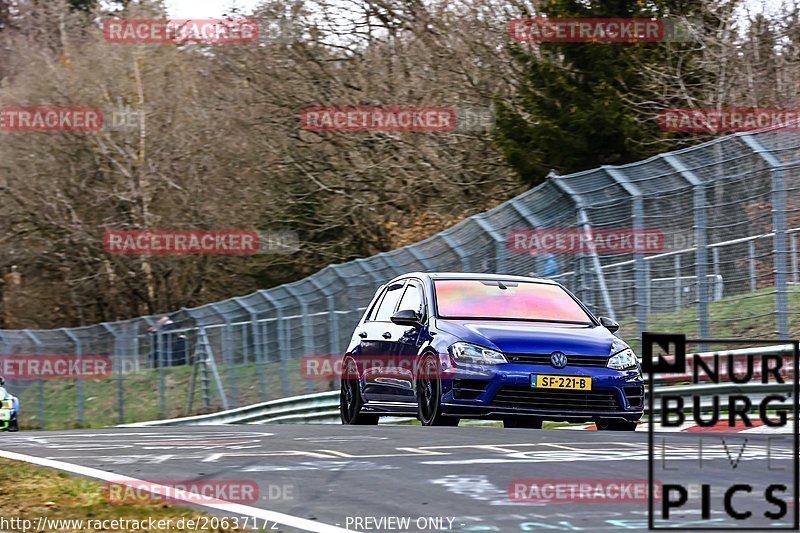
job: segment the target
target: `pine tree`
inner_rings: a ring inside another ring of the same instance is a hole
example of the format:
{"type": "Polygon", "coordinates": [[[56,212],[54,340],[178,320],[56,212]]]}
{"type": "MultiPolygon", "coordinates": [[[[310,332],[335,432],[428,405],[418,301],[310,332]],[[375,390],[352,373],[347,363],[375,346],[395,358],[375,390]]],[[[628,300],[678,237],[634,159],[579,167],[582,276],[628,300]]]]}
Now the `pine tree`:
{"type": "MultiPolygon", "coordinates": [[[[631,103],[643,94],[642,63],[658,65],[663,53],[659,43],[632,43],[579,42],[575,43],[540,43],[532,47],[518,43],[509,44],[511,53],[523,74],[513,101],[498,101],[495,139],[509,164],[515,169],[523,183],[531,186],[542,182],[550,169],[565,173],[589,169],[606,164],[621,164],[637,160],[664,148],[658,143],[661,133],[655,124],[640,120],[641,110],[633,109],[631,103]]],[[[549,18],[643,18],[658,17],[660,9],[653,4],[629,0],[556,0],[545,3],[541,14],[549,18]]]]}

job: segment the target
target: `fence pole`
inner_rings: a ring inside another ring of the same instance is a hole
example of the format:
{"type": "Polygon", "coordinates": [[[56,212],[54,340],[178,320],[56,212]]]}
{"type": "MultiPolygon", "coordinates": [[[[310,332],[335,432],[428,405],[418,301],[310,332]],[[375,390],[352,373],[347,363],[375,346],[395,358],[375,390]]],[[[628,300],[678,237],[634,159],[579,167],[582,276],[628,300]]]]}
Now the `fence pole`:
{"type": "Polygon", "coordinates": [[[776,293],[775,311],[776,315],[776,332],[779,338],[788,338],[788,298],[787,275],[786,208],[784,173],[782,162],[758,140],[757,136],[752,134],[746,134],[739,137],[770,166],[772,178],[772,217],[774,236],[774,269],[776,293]]]}
{"type": "Polygon", "coordinates": [[[505,273],[507,245],[507,239],[502,236],[499,232],[487,219],[485,213],[470,217],[483,231],[487,233],[494,243],[495,257],[494,266],[495,264],[494,273],[505,273]]]}
{"type": "Polygon", "coordinates": [[[441,233],[441,237],[448,246],[459,258],[462,273],[463,272],[470,272],[471,269],[469,257],[451,235],[447,232],[441,233]]]}
{"type": "Polygon", "coordinates": [[[394,258],[394,253],[386,252],[382,252],[373,257],[383,260],[394,272],[394,276],[399,276],[407,273],[403,268],[398,265],[394,258]]]}
{"type": "Polygon", "coordinates": [[[265,368],[263,348],[261,340],[261,334],[258,321],[258,314],[255,308],[250,305],[241,297],[234,297],[233,300],[249,314],[251,333],[254,345],[254,361],[256,366],[259,391],[259,395],[262,401],[267,401],[267,394],[265,376],[265,368]]]}
{"type": "MultiPolygon", "coordinates": [[[[593,245],[590,250],[590,254],[593,264],[594,269],[598,282],[608,317],[616,321],[616,314],[610,297],[601,263],[595,247],[593,245]]],[[[592,227],[586,214],[585,209],[578,209],[578,223],[586,233],[592,233],[592,227]]]]}
{"type": "MultiPolygon", "coordinates": [[[[699,337],[704,339],[710,337],[709,326],[708,303],[707,239],[706,196],[704,182],[685,166],[683,162],[674,154],[663,154],[662,159],[674,169],[685,180],[692,186],[695,242],[695,268],[697,291],[697,317],[699,333],[699,337]]],[[[707,350],[707,345],[703,344],[700,349],[707,350]]]]}
{"type": "Polygon", "coordinates": [[[124,407],[123,384],[123,366],[121,356],[120,344],[118,340],[117,333],[107,321],[100,324],[106,331],[112,335],[113,339],[112,361],[116,367],[117,381],[117,407],[118,415],[117,417],[119,425],[124,423],[124,407]]]}
{"type": "MultiPolygon", "coordinates": [[[[331,290],[329,285],[324,285],[317,281],[316,276],[313,276],[308,279],[315,287],[319,291],[326,297],[328,320],[328,337],[327,350],[331,358],[338,356],[340,352],[338,317],[336,310],[335,294],[331,290]]],[[[332,265],[329,268],[338,279],[339,277],[332,265]]]]}
{"type": "Polygon", "coordinates": [[[284,320],[283,315],[283,305],[278,303],[276,299],[266,291],[263,290],[258,293],[275,308],[276,314],[276,327],[279,355],[282,391],[284,398],[289,396],[289,389],[286,346],[284,339],[283,324],[284,320]]]}
{"type": "MultiPolygon", "coordinates": [[[[647,329],[648,315],[650,308],[650,286],[649,267],[645,259],[644,250],[634,250],[634,266],[636,305],[637,338],[641,339],[641,334],[647,329]]],[[[601,167],[632,199],[632,227],[635,232],[640,233],[644,230],[645,217],[644,208],[644,195],[637,185],[631,181],[621,168],[606,166],[601,167]]]]}
{"type": "MultiPolygon", "coordinates": [[[[39,421],[40,427],[44,428],[45,422],[44,397],[44,382],[41,378],[37,380],[37,414],[39,421]]],[[[36,347],[36,354],[41,356],[43,353],[43,345],[36,335],[30,330],[25,329],[23,333],[30,338],[36,347]]]]}
{"type": "MultiPolygon", "coordinates": [[[[313,355],[314,347],[312,342],[313,330],[311,322],[311,318],[308,309],[308,304],[307,299],[299,294],[296,289],[295,284],[286,284],[285,288],[299,304],[301,311],[301,325],[303,337],[302,342],[303,356],[309,356],[313,355]]],[[[306,388],[308,393],[314,393],[314,384],[313,379],[306,379],[306,388]]]]}
{"type": "MultiPolygon", "coordinates": [[[[76,388],[77,404],[76,421],[79,426],[82,426],[84,421],[84,391],[82,378],[79,375],[76,379],[76,388]]],[[[61,331],[72,340],[75,346],[75,354],[78,360],[78,367],[81,367],[82,346],[80,341],[77,337],[71,330],[62,327],[61,331]]]]}
{"type": "Polygon", "coordinates": [[[675,285],[675,310],[678,311],[681,307],[681,294],[682,288],[681,273],[681,261],[680,254],[676,254],[674,257],[675,285]]]}
{"type": "Polygon", "coordinates": [[[797,233],[791,233],[791,252],[792,256],[791,260],[792,270],[792,281],[793,285],[798,285],[798,260],[797,237],[797,233]]]}
{"type": "Polygon", "coordinates": [[[208,304],[224,321],[224,333],[221,337],[221,342],[222,356],[228,370],[229,388],[229,392],[227,395],[233,408],[238,407],[238,397],[233,348],[232,323],[228,314],[220,310],[217,303],[208,304]]]}
{"type": "Polygon", "coordinates": [[[414,258],[416,260],[422,265],[424,270],[428,272],[436,271],[436,266],[431,262],[429,258],[418,251],[416,245],[406,246],[405,248],[414,258]]]}
{"type": "Polygon", "coordinates": [[[749,272],[750,284],[750,289],[752,293],[757,290],[756,276],[755,247],[754,240],[750,240],[748,243],[749,272]]]}

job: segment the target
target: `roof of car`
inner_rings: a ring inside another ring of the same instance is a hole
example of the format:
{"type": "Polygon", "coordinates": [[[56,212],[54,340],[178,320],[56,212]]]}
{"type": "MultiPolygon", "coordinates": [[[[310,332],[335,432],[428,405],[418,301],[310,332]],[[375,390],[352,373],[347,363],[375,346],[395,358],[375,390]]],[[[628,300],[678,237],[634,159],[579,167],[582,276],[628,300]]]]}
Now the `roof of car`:
{"type": "Polygon", "coordinates": [[[453,279],[476,280],[496,280],[521,281],[545,283],[556,284],[557,282],[551,279],[502,274],[480,273],[448,272],[411,272],[394,278],[394,280],[410,277],[427,277],[433,280],[438,279],[453,279]]]}

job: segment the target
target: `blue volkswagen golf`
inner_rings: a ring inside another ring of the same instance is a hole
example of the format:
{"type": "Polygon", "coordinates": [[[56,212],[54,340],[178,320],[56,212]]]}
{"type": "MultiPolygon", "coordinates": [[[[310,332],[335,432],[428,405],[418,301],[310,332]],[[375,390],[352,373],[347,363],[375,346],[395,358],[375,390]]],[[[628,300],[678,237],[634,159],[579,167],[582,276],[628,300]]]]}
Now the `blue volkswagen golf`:
{"type": "Polygon", "coordinates": [[[505,427],[542,428],[542,421],[595,422],[599,430],[634,430],[644,411],[644,388],[640,364],[630,347],[612,334],[620,327],[607,317],[597,318],[563,286],[551,280],[505,275],[453,273],[412,273],[395,278],[377,291],[356,328],[342,362],[340,405],[343,424],[377,424],[380,416],[416,416],[423,425],[457,425],[462,418],[502,419],[505,427]]]}

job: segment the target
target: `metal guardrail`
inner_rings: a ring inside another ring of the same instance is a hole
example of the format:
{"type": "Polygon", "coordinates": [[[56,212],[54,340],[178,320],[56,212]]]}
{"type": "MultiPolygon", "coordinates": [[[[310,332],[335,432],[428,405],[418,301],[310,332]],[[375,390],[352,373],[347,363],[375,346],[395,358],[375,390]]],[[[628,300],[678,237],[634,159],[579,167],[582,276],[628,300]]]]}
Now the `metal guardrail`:
{"type": "MultiPolygon", "coordinates": [[[[339,423],[339,390],[285,398],[209,414],[123,425],[119,427],[189,426],[196,425],[244,424],[318,423],[323,424],[339,423]]],[[[787,393],[790,398],[793,387],[791,383],[758,383],[746,385],[730,383],[710,384],[666,385],[676,380],[659,378],[655,382],[668,386],[671,394],[709,396],[732,393],[756,393],[752,398],[760,401],[767,394],[787,393]]],[[[720,356],[775,355],[793,355],[793,345],[780,345],[760,348],[750,348],[692,354],[686,354],[689,358],[698,356],[704,359],[713,358],[715,354],[720,356]]],[[[704,397],[701,409],[708,407],[711,403],[704,397]]],[[[660,412],[660,404],[654,406],[654,412],[660,412]]],[[[687,403],[685,411],[691,411],[691,405],[687,403]]],[[[662,391],[657,391],[653,396],[658,397],[662,391]]]]}
{"type": "Polygon", "coordinates": [[[124,425],[120,427],[182,426],[203,425],[236,424],[309,423],[335,423],[340,421],[339,408],[339,390],[320,393],[298,396],[269,401],[215,413],[173,419],[150,421],[124,425]]]}

